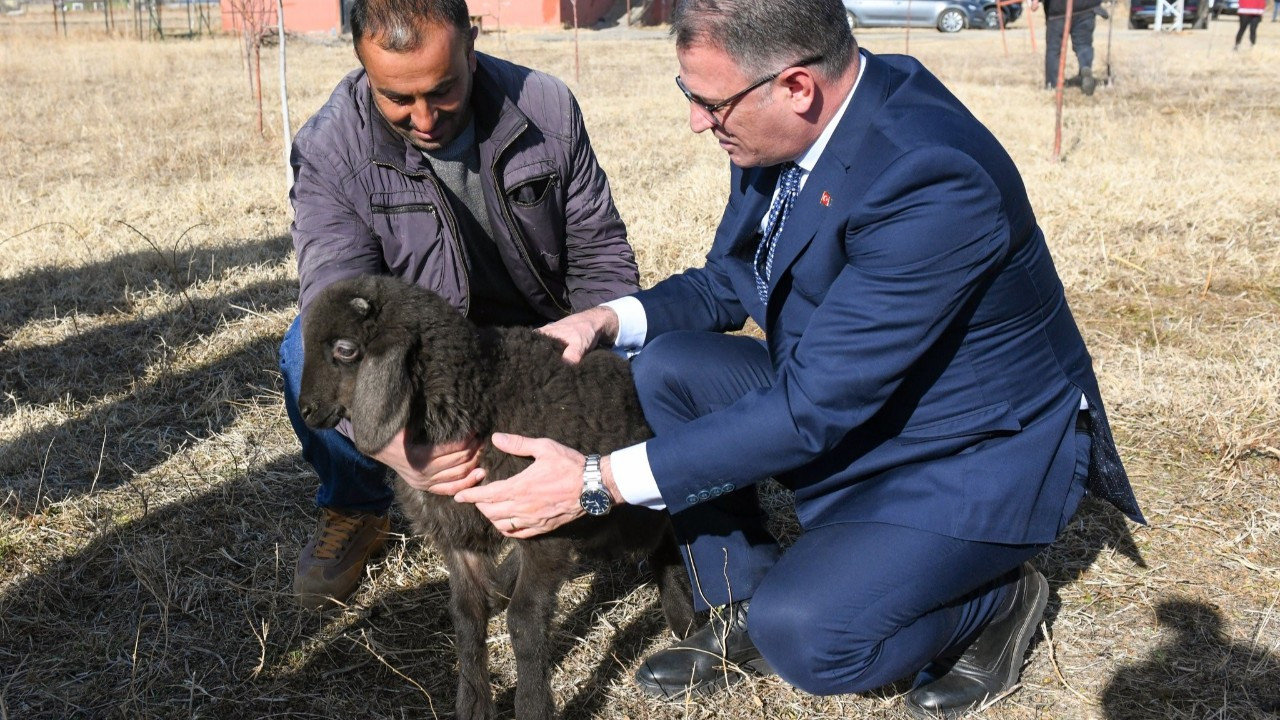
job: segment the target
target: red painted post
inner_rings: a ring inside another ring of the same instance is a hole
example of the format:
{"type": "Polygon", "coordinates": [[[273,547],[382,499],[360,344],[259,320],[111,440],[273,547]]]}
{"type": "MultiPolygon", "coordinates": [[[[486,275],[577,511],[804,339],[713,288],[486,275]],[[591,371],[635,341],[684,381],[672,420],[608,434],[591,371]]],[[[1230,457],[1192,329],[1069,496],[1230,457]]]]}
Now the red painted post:
{"type": "Polygon", "coordinates": [[[1063,95],[1064,86],[1066,58],[1068,49],[1067,44],[1070,32],[1072,18],[1073,0],[1067,0],[1065,22],[1061,42],[1059,64],[1056,87],[1056,106],[1055,135],[1052,158],[1055,162],[1059,160],[1061,149],[1063,95]]]}
{"type": "Polygon", "coordinates": [[[1028,28],[1033,53],[1037,53],[1038,51],[1036,43],[1036,38],[1033,19],[1034,13],[1029,11],[1027,12],[1028,28]]]}
{"type": "Polygon", "coordinates": [[[575,83],[579,82],[580,68],[579,54],[578,15],[578,4],[577,0],[570,0],[573,14],[574,34],[574,55],[575,83]]]}

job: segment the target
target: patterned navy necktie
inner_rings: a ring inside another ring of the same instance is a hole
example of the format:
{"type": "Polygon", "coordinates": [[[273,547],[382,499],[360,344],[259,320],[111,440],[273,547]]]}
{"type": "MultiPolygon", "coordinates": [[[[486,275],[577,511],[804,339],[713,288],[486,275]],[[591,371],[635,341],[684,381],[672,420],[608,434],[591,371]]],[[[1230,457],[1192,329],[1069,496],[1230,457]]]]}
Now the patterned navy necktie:
{"type": "Polygon", "coordinates": [[[783,169],[778,179],[777,192],[769,211],[767,222],[754,258],[755,279],[758,292],[762,302],[767,302],[768,286],[771,275],[776,240],[794,203],[795,198],[798,193],[802,169],[791,161],[783,165],[783,169]]]}

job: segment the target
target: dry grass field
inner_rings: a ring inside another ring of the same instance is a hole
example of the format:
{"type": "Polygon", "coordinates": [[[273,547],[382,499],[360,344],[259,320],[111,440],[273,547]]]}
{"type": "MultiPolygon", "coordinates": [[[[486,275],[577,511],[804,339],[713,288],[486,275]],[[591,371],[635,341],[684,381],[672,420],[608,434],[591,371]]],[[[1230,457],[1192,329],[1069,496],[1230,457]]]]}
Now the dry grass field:
{"type": "MultiPolygon", "coordinates": [[[[322,616],[294,609],[289,591],[293,563],[312,526],[314,479],[301,461],[284,416],[274,349],[295,312],[296,275],[288,233],[274,67],[266,73],[267,136],[257,135],[245,76],[234,39],[142,43],[75,33],[67,41],[6,29],[0,53],[0,718],[419,718],[450,716],[454,683],[444,568],[421,538],[393,542],[347,610],[322,616]]],[[[1124,458],[1151,525],[1138,528],[1101,504],[1087,503],[1062,539],[1039,560],[1054,592],[1019,688],[981,718],[1274,719],[1280,711],[1280,164],[1280,26],[1264,22],[1255,51],[1233,54],[1234,18],[1200,32],[1164,36],[1124,29],[1120,11],[1111,54],[1114,82],[1089,99],[1071,91],[1064,113],[1063,158],[1052,160],[1053,94],[1039,89],[1041,55],[1032,51],[1024,19],[1009,32],[1006,58],[998,32],[911,32],[910,48],[990,126],[1019,164],[1095,360],[1124,458]]],[[[662,31],[583,32],[580,79],[574,80],[572,33],[484,35],[480,48],[565,77],[578,95],[648,283],[701,259],[723,206],[728,165],[713,141],[689,133],[671,46],[662,31]]],[[[898,685],[860,696],[814,699],[767,677],[698,703],[660,704],[644,699],[629,683],[640,657],[665,643],[653,592],[629,568],[605,567],[583,574],[562,596],[554,687],[569,718],[904,718],[898,685]]],[[[290,44],[290,93],[298,127],[354,63],[349,45],[336,41],[290,44]]],[[[515,676],[502,618],[492,624],[496,693],[509,714],[515,676]]],[[[873,52],[902,52],[908,38],[897,30],[859,33],[873,52]]],[[[1100,70],[1108,36],[1098,31],[1100,70]]]]}

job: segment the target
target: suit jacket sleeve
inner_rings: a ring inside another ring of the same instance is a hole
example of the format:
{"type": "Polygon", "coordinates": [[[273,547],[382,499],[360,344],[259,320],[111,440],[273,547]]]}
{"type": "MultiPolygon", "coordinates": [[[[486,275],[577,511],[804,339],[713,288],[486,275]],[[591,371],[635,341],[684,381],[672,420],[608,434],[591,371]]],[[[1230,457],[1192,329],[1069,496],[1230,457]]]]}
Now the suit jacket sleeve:
{"type": "MultiPolygon", "coordinates": [[[[732,405],[651,440],[647,449],[652,469],[669,509],[675,513],[697,502],[699,491],[728,483],[739,487],[806,466],[856,431],[883,406],[926,351],[963,317],[966,307],[1008,254],[1010,232],[999,190],[978,163],[961,151],[945,147],[925,147],[906,152],[887,165],[855,200],[835,242],[843,242],[846,261],[786,357],[774,357],[774,386],[751,393],[732,405]]],[[[682,282],[684,299],[705,296],[707,306],[720,302],[724,315],[733,315],[713,267],[682,282]]],[[[663,326],[665,311],[680,307],[676,302],[654,307],[645,302],[651,325],[663,326]]],[[[831,241],[831,230],[823,226],[813,242],[831,241]]],[[[796,277],[791,292],[805,279],[796,277]]]]}

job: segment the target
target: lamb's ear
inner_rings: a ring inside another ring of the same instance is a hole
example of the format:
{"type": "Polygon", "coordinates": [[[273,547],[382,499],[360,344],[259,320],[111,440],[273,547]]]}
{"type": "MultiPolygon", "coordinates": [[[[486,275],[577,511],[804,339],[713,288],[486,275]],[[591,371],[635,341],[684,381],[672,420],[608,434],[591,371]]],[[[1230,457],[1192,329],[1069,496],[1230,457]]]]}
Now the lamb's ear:
{"type": "Polygon", "coordinates": [[[361,362],[350,412],[354,443],[361,452],[370,455],[384,448],[396,433],[405,428],[408,421],[412,388],[407,366],[409,348],[393,343],[382,352],[368,355],[361,362]]]}

